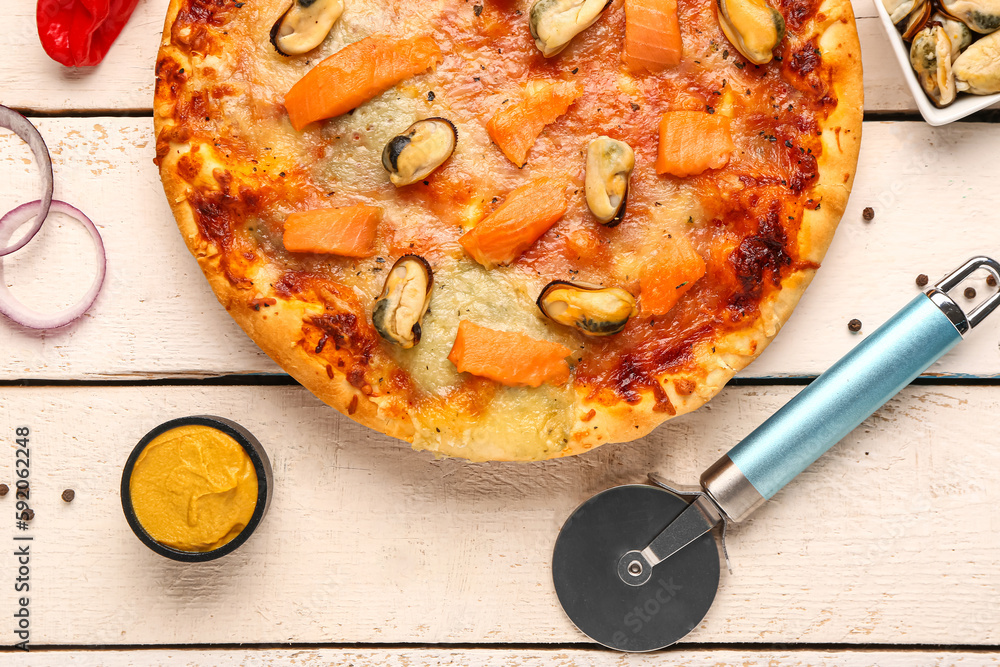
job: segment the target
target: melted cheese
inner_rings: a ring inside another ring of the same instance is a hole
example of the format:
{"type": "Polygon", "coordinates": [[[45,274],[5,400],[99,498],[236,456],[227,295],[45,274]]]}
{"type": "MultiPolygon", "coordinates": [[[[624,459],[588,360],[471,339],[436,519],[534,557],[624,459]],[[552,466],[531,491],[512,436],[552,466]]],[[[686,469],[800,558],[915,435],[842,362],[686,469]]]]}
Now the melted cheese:
{"type": "Polygon", "coordinates": [[[498,330],[520,332],[538,339],[561,343],[574,350],[582,347],[579,339],[569,330],[549,322],[543,318],[534,301],[543,286],[527,279],[524,273],[513,269],[487,270],[466,257],[435,268],[435,281],[429,311],[424,315],[421,342],[408,350],[393,348],[397,361],[425,392],[443,395],[461,382],[461,376],[447,357],[453,345],[460,320],[466,319],[482,326],[498,330]]]}
{"type": "Polygon", "coordinates": [[[569,388],[544,385],[537,389],[523,388],[503,388],[493,398],[480,416],[476,417],[448,412],[426,411],[412,417],[416,428],[412,445],[417,449],[439,449],[438,443],[449,443],[451,452],[475,460],[493,460],[546,458],[565,448],[569,440],[573,418],[572,411],[573,393],[569,388]],[[468,449],[467,453],[461,454],[461,449],[468,449]]]}
{"type": "MultiPolygon", "coordinates": [[[[462,383],[462,376],[447,358],[453,344],[460,319],[466,319],[493,329],[521,332],[538,339],[561,343],[577,350],[582,346],[576,334],[543,318],[533,301],[542,286],[522,272],[512,268],[489,271],[469,259],[463,258],[437,268],[430,307],[423,321],[421,343],[408,350],[395,349],[397,361],[423,390],[443,397],[462,383]]],[[[544,385],[539,388],[499,387],[479,416],[456,418],[451,410],[439,411],[434,405],[413,418],[419,425],[414,442],[416,448],[433,448],[437,441],[460,443],[474,451],[476,457],[486,458],[485,452],[495,449],[495,456],[525,456],[537,451],[541,439],[547,451],[556,451],[566,445],[572,420],[573,393],[569,388],[544,385]]],[[[501,357],[505,351],[496,350],[501,357]]]]}

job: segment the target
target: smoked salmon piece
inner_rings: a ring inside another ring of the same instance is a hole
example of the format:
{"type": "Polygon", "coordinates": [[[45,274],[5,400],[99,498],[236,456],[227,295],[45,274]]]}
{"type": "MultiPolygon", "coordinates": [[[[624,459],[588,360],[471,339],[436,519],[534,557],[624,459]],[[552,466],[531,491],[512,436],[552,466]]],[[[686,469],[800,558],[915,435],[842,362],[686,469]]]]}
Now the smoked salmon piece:
{"type": "Polygon", "coordinates": [[[313,68],[288,91],[284,100],[292,126],[298,131],[315,121],[340,115],[349,111],[391,88],[401,81],[435,66],[442,58],[439,47],[433,38],[425,35],[400,40],[381,34],[375,34],[345,47],[322,61],[313,68]]]}
{"type": "Polygon", "coordinates": [[[448,358],[457,368],[459,372],[466,372],[491,379],[507,386],[524,386],[537,387],[546,382],[557,385],[565,384],[571,372],[565,359],[572,351],[561,344],[531,338],[525,334],[499,331],[477,325],[467,320],[461,320],[455,342],[448,358]]]}
{"type": "Polygon", "coordinates": [[[640,275],[640,308],[643,313],[649,315],[663,315],[672,309],[680,299],[706,272],[706,265],[704,261],[685,237],[674,234],[655,253],[643,266],[640,275]]]}
{"type": "Polygon", "coordinates": [[[526,91],[527,97],[520,102],[503,105],[487,123],[487,129],[491,138],[508,158],[518,167],[523,167],[527,160],[527,154],[544,128],[566,112],[572,103],[584,93],[582,83],[547,81],[531,83],[526,91]]]}
{"type": "Polygon", "coordinates": [[[375,253],[375,240],[377,227],[382,215],[382,208],[361,205],[319,209],[301,212],[293,212],[286,218],[283,235],[284,247],[290,252],[326,253],[350,257],[369,257],[375,253]]]}
{"type": "Polygon", "coordinates": [[[625,42],[622,60],[630,70],[655,72],[669,66],[679,65],[682,53],[682,44],[680,34],[676,0],[625,0],[625,42]]]}
{"type": "Polygon", "coordinates": [[[726,165],[735,149],[730,130],[730,118],[721,114],[712,114],[701,111],[671,111],[663,114],[659,127],[659,149],[655,166],[657,173],[683,177],[700,174],[708,169],[718,169],[726,165]]]}
{"type": "Polygon", "coordinates": [[[566,181],[542,176],[512,191],[501,205],[460,238],[459,242],[469,255],[488,269],[512,263],[567,212],[566,181]]]}

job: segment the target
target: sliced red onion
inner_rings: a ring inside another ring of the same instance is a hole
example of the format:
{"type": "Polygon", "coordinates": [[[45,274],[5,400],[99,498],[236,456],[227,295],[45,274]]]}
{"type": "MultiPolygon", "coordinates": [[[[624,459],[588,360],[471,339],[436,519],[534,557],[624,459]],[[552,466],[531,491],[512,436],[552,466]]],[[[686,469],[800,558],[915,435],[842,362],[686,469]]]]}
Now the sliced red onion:
{"type": "MultiPolygon", "coordinates": [[[[58,200],[52,200],[50,210],[64,214],[80,222],[90,234],[94,242],[98,260],[97,275],[85,295],[74,305],[61,311],[51,314],[40,313],[27,307],[15,298],[3,281],[2,260],[0,260],[0,313],[23,326],[35,329],[50,329],[65,326],[82,316],[93,304],[102,287],[106,272],[106,256],[102,238],[96,226],[87,216],[73,206],[58,200]]],[[[18,207],[0,219],[0,245],[7,242],[14,230],[32,217],[38,209],[40,202],[36,200],[18,207]]]]}
{"type": "MultiPolygon", "coordinates": [[[[38,231],[48,214],[53,194],[53,175],[50,157],[43,139],[38,131],[26,117],[0,104],[0,126],[9,129],[26,142],[33,153],[43,181],[43,190],[41,199],[32,203],[34,220],[25,235],[16,242],[8,246],[3,245],[11,236],[13,228],[4,236],[4,240],[0,245],[0,257],[9,254],[21,248],[29,242],[38,231]]],[[[0,221],[0,233],[5,232],[10,224],[14,224],[6,214],[0,221]]],[[[28,216],[22,219],[21,224],[33,216],[28,216]]]]}

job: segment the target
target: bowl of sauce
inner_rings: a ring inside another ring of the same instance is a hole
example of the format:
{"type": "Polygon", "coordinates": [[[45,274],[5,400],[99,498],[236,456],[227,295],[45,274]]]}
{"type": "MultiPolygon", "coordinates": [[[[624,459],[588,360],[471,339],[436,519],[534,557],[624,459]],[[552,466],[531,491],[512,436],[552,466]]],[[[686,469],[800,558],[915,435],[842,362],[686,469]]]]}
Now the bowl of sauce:
{"type": "Polygon", "coordinates": [[[154,552],[177,561],[198,562],[212,560],[232,552],[246,541],[263,519],[269,505],[273,486],[271,465],[264,449],[252,434],[236,422],[217,416],[200,415],[175,419],[159,425],[144,436],[132,451],[124,467],[121,484],[121,499],[125,517],[136,536],[154,552]]]}

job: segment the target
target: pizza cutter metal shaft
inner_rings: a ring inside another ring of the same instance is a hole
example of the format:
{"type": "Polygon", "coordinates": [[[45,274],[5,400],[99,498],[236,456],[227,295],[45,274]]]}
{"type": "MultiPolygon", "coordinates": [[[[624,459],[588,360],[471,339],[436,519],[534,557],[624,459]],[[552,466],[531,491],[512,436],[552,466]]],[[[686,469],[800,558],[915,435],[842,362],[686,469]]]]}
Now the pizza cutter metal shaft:
{"type": "Polygon", "coordinates": [[[627,584],[637,586],[644,584],[651,576],[652,568],[687,546],[722,521],[722,515],[714,503],[705,494],[698,494],[692,503],[643,549],[629,551],[622,556],[618,564],[619,577],[627,584]]]}

